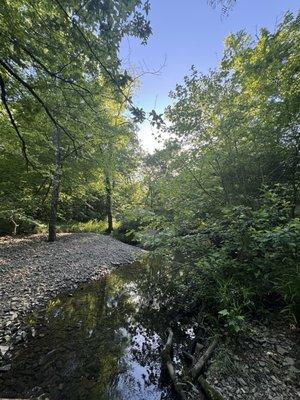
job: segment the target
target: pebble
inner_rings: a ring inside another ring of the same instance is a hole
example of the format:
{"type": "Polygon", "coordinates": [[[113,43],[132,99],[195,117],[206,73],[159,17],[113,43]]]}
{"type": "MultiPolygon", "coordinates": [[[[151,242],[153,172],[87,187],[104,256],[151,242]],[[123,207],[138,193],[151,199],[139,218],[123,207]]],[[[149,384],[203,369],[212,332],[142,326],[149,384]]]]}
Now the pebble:
{"type": "Polygon", "coordinates": [[[284,355],[288,353],[288,351],[286,349],[279,345],[276,345],[276,349],[277,351],[280,355],[284,355]]]}
{"type": "Polygon", "coordinates": [[[0,354],[3,356],[8,352],[9,348],[9,346],[1,345],[0,346],[0,354]]]}
{"type": "Polygon", "coordinates": [[[296,342],[292,341],[291,332],[288,327],[279,326],[275,325],[267,328],[260,325],[253,328],[243,334],[240,340],[233,340],[232,343],[223,344],[216,354],[212,358],[211,363],[206,376],[208,382],[223,396],[224,400],[236,399],[247,400],[292,400],[300,398],[297,392],[297,380],[299,377],[300,371],[295,367],[296,361],[289,353],[290,349],[294,348],[296,342]],[[218,358],[222,353],[222,346],[224,352],[224,362],[221,358],[218,365],[218,358]],[[224,364],[225,360],[227,364],[230,357],[235,367],[224,364]],[[252,343],[260,343],[257,346],[252,343]]]}
{"type": "Polygon", "coordinates": [[[293,358],[287,357],[286,357],[283,362],[283,365],[287,366],[291,366],[295,364],[295,360],[293,358]]]}
{"type": "Polygon", "coordinates": [[[7,364],[7,365],[0,366],[0,372],[6,372],[10,371],[11,367],[11,364],[7,364]]]}
{"type": "MultiPolygon", "coordinates": [[[[123,243],[108,236],[92,233],[76,234],[59,234],[59,239],[54,243],[48,244],[42,235],[34,235],[24,238],[0,238],[1,253],[4,263],[4,267],[0,271],[0,345],[7,345],[7,343],[20,343],[26,340],[28,335],[24,330],[20,330],[20,322],[24,316],[39,306],[44,305],[47,301],[63,291],[70,291],[76,289],[79,284],[90,281],[93,277],[99,279],[114,266],[124,265],[134,261],[137,253],[141,253],[143,250],[123,243]]],[[[35,336],[35,332],[31,331],[31,336],[35,336]]]]}
{"type": "Polygon", "coordinates": [[[246,383],[243,378],[238,377],[237,380],[241,385],[246,386],[246,383]]]}

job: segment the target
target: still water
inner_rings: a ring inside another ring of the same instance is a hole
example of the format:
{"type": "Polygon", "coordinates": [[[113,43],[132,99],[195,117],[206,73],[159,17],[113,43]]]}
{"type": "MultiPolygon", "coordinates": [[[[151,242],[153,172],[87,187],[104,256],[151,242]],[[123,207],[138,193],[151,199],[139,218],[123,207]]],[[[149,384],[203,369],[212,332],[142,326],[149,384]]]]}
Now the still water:
{"type": "Polygon", "coordinates": [[[45,392],[51,400],[148,400],[174,399],[169,389],[160,386],[160,352],[162,344],[159,321],[151,321],[151,313],[145,317],[140,310],[144,300],[140,284],[144,274],[144,267],[138,264],[120,268],[105,277],[101,281],[82,286],[71,295],[63,296],[50,301],[46,307],[30,317],[29,321],[36,335],[26,344],[17,349],[12,361],[12,368],[0,381],[0,397],[35,397],[45,392]]]}

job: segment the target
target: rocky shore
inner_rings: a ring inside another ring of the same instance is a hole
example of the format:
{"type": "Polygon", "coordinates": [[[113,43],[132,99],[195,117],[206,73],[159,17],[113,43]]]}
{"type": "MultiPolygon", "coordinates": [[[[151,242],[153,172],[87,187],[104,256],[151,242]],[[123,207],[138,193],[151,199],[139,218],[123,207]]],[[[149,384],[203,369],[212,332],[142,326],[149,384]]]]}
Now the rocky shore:
{"type": "Polygon", "coordinates": [[[299,383],[300,369],[300,349],[297,340],[299,336],[295,327],[290,327],[282,321],[273,322],[268,326],[252,323],[247,330],[236,338],[225,342],[217,349],[208,366],[208,382],[227,400],[235,399],[252,400],[293,400],[300,399],[300,388],[299,383]]]}
{"type": "Polygon", "coordinates": [[[0,373],[10,369],[9,359],[11,351],[16,344],[26,340],[26,336],[35,332],[28,332],[22,322],[24,317],[36,308],[45,304],[48,300],[65,291],[72,291],[82,283],[98,279],[115,266],[132,263],[140,249],[120,242],[108,236],[91,233],[80,233],[76,234],[60,234],[57,243],[47,243],[45,237],[38,235],[22,238],[5,237],[0,239],[0,373]]]}

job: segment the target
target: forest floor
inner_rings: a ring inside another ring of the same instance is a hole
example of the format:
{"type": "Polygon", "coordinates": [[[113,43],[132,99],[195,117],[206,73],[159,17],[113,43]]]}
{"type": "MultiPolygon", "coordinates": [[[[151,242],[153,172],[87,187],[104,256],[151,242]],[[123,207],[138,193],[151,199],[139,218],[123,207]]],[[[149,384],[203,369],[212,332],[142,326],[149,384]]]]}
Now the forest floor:
{"type": "Polygon", "coordinates": [[[5,237],[0,239],[0,347],[0,355],[6,351],[5,343],[17,343],[23,341],[26,332],[22,331],[20,322],[23,317],[61,292],[74,290],[79,284],[89,281],[98,279],[115,266],[129,264],[134,260],[136,254],[142,250],[123,243],[108,236],[92,233],[78,233],[74,234],[59,234],[56,242],[48,243],[43,235],[34,235],[22,238],[5,237]]]}

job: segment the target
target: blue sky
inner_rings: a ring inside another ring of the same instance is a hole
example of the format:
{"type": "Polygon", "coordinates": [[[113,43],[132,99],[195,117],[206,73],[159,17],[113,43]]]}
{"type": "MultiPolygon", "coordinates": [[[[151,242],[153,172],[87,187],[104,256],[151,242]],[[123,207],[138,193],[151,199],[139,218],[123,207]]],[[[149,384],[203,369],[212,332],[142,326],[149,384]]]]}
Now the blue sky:
{"type": "MultiPolygon", "coordinates": [[[[200,72],[205,72],[210,68],[216,67],[221,59],[224,39],[229,33],[238,31],[243,29],[254,36],[263,27],[273,31],[285,12],[289,10],[296,12],[299,8],[299,0],[237,0],[236,4],[228,16],[221,16],[220,8],[214,9],[209,6],[206,0],[151,0],[151,7],[150,18],[153,34],[145,47],[134,39],[124,39],[120,52],[124,65],[128,67],[133,66],[138,73],[144,70],[152,71],[157,70],[163,65],[159,75],[147,74],[141,77],[141,81],[134,98],[136,105],[142,107],[147,111],[155,108],[157,112],[163,112],[165,106],[169,104],[168,93],[175,87],[176,83],[180,83],[189,70],[193,63],[200,72]]],[[[153,136],[153,131],[147,122],[140,126],[139,137],[145,149],[151,151],[158,146],[153,136]]]]}

